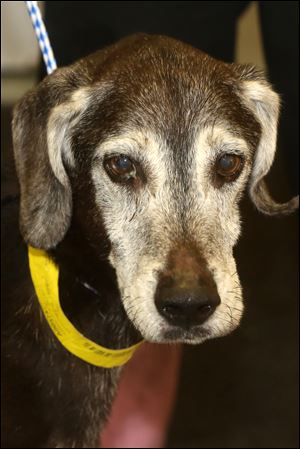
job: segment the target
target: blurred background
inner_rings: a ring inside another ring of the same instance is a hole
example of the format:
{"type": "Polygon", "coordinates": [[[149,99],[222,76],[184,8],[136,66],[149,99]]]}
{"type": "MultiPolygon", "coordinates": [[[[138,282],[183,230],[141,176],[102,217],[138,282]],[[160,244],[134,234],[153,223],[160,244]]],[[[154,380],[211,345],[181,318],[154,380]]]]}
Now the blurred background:
{"type": "MultiPolygon", "coordinates": [[[[236,249],[237,264],[244,291],[246,311],[240,328],[228,337],[208,342],[198,347],[185,347],[178,395],[170,427],[167,447],[246,448],[293,448],[299,447],[298,434],[298,215],[279,219],[266,217],[258,214],[246,196],[242,202],[243,233],[236,249]]],[[[168,8],[199,8],[199,31],[200,35],[202,7],[215,5],[224,9],[240,4],[239,18],[235,25],[233,57],[237,62],[254,64],[268,71],[258,2],[183,2],[144,2],[45,2],[39,2],[43,11],[48,11],[48,30],[59,65],[70,62],[76,53],[70,42],[75,27],[61,24],[76,22],[76,9],[81,3],[92,15],[94,4],[101,3],[111,11],[104,10],[98,32],[102,37],[96,45],[108,43],[124,34],[126,30],[109,33],[109,14],[118,15],[120,4],[129,3],[131,19],[138,24],[133,31],[148,31],[139,24],[143,8],[148,8],[150,3],[162,11],[168,3],[168,8]],[[55,13],[55,6],[60,8],[59,14],[55,13]]],[[[1,1],[1,8],[1,166],[1,194],[2,204],[19,193],[13,164],[10,122],[12,107],[19,98],[43,76],[38,47],[24,3],[20,1],[1,1]]],[[[277,156],[268,180],[272,194],[279,201],[285,201],[298,190],[298,142],[293,133],[298,119],[298,97],[294,82],[296,74],[298,79],[298,59],[290,56],[290,51],[298,50],[299,35],[298,10],[299,2],[259,2],[277,4],[277,17],[279,25],[270,39],[281,40],[282,48],[274,57],[284,73],[283,86],[289,85],[289,92],[280,92],[280,80],[275,79],[276,90],[283,94],[283,111],[277,156]],[[290,41],[285,40],[287,33],[283,22],[286,11],[292,16],[290,24],[297,36],[290,41]]],[[[160,34],[179,35],[181,23],[173,33],[169,26],[159,28],[160,34]]],[[[81,24],[79,42],[84,42],[83,27],[89,28],[89,13],[81,24]]],[[[213,35],[218,33],[217,25],[208,32],[213,35]]],[[[182,28],[191,26],[182,19],[182,28]]],[[[205,42],[201,49],[206,50],[205,42]]],[[[156,20],[157,28],[161,22],[156,20]]]]}
{"type": "MultiPolygon", "coordinates": [[[[39,63],[40,54],[37,42],[28,14],[24,14],[24,1],[1,1],[1,48],[2,102],[5,104],[13,103],[36,82],[39,63]]],[[[257,6],[256,2],[252,2],[243,14],[238,22],[238,38],[236,42],[236,60],[241,63],[252,62],[260,67],[265,68],[265,65],[259,26],[257,6]]],[[[38,2],[42,12],[45,10],[45,1],[38,2]]],[[[71,6],[69,6],[69,14],[72,14],[71,6]]]]}

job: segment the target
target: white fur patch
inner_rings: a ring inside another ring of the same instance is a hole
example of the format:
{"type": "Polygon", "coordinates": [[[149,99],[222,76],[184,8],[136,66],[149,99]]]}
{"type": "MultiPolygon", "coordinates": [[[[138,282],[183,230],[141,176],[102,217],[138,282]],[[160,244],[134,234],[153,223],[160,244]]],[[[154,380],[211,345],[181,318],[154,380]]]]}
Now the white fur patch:
{"type": "MultiPolygon", "coordinates": [[[[51,166],[56,177],[62,185],[68,185],[68,180],[62,161],[63,156],[70,166],[74,166],[74,157],[72,153],[69,139],[70,135],[69,131],[76,125],[89,105],[94,92],[92,88],[88,87],[83,87],[72,93],[70,100],[57,106],[52,110],[48,120],[47,129],[47,141],[49,158],[51,166]]],[[[103,99],[111,87],[109,83],[103,83],[101,85],[103,99]]]]}
{"type": "Polygon", "coordinates": [[[201,328],[207,331],[206,337],[201,332],[190,337],[187,332],[179,340],[191,343],[198,343],[206,339],[226,334],[238,325],[243,311],[240,285],[231,249],[239,237],[240,227],[237,199],[247,180],[250,170],[250,152],[245,141],[233,135],[225,128],[214,126],[200,131],[191,149],[191,162],[189,181],[192,187],[186,192],[182,189],[179,178],[171,175],[174,171],[173,160],[170,156],[171,149],[162,141],[148,131],[131,131],[114,137],[103,143],[96,153],[92,173],[96,194],[96,201],[103,217],[107,233],[112,244],[110,260],[116,270],[118,282],[124,306],[130,319],[147,340],[161,342],[166,340],[164,335],[173,327],[157,312],[154,300],[159,274],[166,266],[168,255],[174,246],[174,235],[178,239],[190,236],[197,245],[207,262],[216,282],[221,301],[215,312],[201,328]],[[125,154],[142,165],[146,174],[146,184],[136,191],[128,189],[122,185],[112,182],[102,165],[104,158],[113,154],[125,154]],[[241,153],[246,161],[243,171],[235,182],[217,189],[213,184],[211,175],[215,160],[223,152],[241,153]],[[183,207],[185,211],[184,218],[180,212],[183,207]],[[184,228],[186,235],[181,235],[184,228]]]}
{"type": "Polygon", "coordinates": [[[250,182],[251,185],[250,190],[268,173],[273,162],[276,150],[277,134],[277,125],[279,114],[280,101],[278,95],[270,87],[267,83],[260,81],[244,81],[242,84],[244,91],[244,99],[245,103],[254,113],[261,125],[262,129],[262,135],[256,153],[255,160],[250,182]]]}

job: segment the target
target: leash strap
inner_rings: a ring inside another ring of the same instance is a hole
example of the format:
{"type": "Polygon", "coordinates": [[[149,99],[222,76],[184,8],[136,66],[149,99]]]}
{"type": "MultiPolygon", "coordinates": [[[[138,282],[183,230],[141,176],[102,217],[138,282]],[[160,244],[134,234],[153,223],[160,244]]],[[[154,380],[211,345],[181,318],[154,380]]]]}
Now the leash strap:
{"type": "Polygon", "coordinates": [[[57,67],[57,65],[55,60],[50,42],[48,36],[40,11],[37,1],[25,1],[32,23],[35,31],[42,54],[47,70],[48,74],[52,73],[57,67]]]}

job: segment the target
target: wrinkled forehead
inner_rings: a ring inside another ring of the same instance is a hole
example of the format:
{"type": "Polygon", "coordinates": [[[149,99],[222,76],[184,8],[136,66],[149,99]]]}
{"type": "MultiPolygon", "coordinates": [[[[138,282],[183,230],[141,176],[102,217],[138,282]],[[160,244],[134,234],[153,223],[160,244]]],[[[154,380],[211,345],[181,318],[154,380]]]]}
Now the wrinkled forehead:
{"type": "Polygon", "coordinates": [[[97,146],[108,139],[132,133],[138,130],[148,130],[140,134],[156,136],[174,150],[178,149],[191,148],[202,130],[219,130],[210,132],[213,139],[222,129],[230,139],[235,138],[244,140],[250,148],[255,149],[260,132],[260,127],[252,113],[243,103],[238,94],[238,88],[226,80],[222,81],[222,76],[201,78],[194,75],[189,77],[187,73],[176,72],[173,67],[172,71],[162,74],[146,72],[137,76],[134,73],[120,76],[103,87],[100,81],[89,90],[88,106],[85,111],[75,133],[87,145],[97,146]]]}
{"type": "Polygon", "coordinates": [[[163,139],[158,135],[149,129],[125,129],[119,134],[108,137],[97,146],[95,155],[102,158],[109,155],[123,153],[141,159],[155,158],[157,161],[162,160],[167,156],[169,160],[176,156],[180,159],[180,153],[184,162],[191,162],[193,157],[200,153],[209,159],[221,153],[232,153],[252,157],[251,147],[245,139],[236,135],[229,130],[221,126],[216,125],[212,126],[207,125],[206,127],[200,127],[194,134],[194,140],[190,139],[190,145],[184,144],[184,147],[180,145],[170,145],[169,139],[163,139]]]}
{"type": "Polygon", "coordinates": [[[232,153],[253,156],[257,142],[255,133],[252,134],[250,129],[243,129],[233,125],[231,121],[220,119],[201,121],[201,115],[189,127],[165,121],[156,126],[146,115],[138,123],[133,119],[137,116],[133,112],[130,118],[117,113],[110,114],[103,109],[103,115],[88,114],[79,122],[74,130],[73,139],[73,149],[76,154],[86,154],[89,159],[92,155],[126,154],[135,157],[141,156],[147,158],[148,156],[160,158],[163,153],[170,158],[176,158],[177,163],[181,159],[186,163],[191,162],[193,157],[200,152],[208,157],[224,153],[232,153]]]}

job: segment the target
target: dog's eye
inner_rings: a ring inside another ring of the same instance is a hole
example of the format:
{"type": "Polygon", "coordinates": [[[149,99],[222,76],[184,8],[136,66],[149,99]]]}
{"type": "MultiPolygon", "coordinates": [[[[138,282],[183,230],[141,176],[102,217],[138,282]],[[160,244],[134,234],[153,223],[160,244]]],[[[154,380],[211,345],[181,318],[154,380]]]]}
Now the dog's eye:
{"type": "Polygon", "coordinates": [[[136,177],[136,167],[134,163],[125,155],[117,155],[119,156],[108,157],[104,162],[104,166],[107,172],[114,182],[125,182],[136,177]]]}
{"type": "Polygon", "coordinates": [[[217,159],[216,166],[216,171],[219,176],[223,177],[225,181],[229,182],[234,180],[240,172],[242,168],[243,162],[243,160],[241,156],[233,154],[223,154],[217,159]]]}

